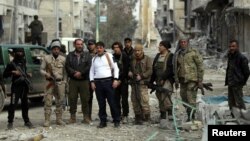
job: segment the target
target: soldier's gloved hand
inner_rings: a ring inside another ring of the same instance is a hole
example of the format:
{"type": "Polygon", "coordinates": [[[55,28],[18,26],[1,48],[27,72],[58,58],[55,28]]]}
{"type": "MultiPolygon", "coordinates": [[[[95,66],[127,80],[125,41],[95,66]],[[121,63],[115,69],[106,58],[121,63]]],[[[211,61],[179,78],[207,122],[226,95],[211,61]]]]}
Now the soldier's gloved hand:
{"type": "Polygon", "coordinates": [[[133,73],[130,71],[129,71],[128,75],[131,79],[133,77],[133,73]]]}
{"type": "Polygon", "coordinates": [[[178,89],[179,87],[179,83],[175,83],[175,88],[178,89]]]}
{"type": "Polygon", "coordinates": [[[140,75],[138,73],[136,76],[136,80],[139,81],[142,79],[140,75]]]}

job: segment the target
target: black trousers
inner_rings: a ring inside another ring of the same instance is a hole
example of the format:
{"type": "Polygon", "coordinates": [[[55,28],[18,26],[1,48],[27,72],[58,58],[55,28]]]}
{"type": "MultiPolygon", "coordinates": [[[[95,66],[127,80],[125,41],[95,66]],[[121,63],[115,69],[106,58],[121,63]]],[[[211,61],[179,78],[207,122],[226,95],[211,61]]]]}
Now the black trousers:
{"type": "Polygon", "coordinates": [[[41,43],[42,41],[41,35],[32,35],[32,44],[35,45],[37,43],[39,45],[43,44],[41,43]]]}
{"type": "Polygon", "coordinates": [[[119,123],[120,121],[120,117],[117,106],[115,100],[115,94],[114,90],[112,86],[112,80],[103,80],[99,81],[95,81],[96,88],[95,93],[96,91],[96,97],[98,102],[99,108],[99,116],[100,120],[102,123],[106,123],[107,121],[106,104],[106,99],[108,103],[109,104],[111,113],[113,120],[114,123],[119,123]]]}
{"type": "Polygon", "coordinates": [[[125,82],[127,81],[122,81],[122,82],[115,90],[115,97],[119,113],[119,115],[124,116],[128,116],[129,112],[129,108],[128,95],[128,83],[125,82]]]}
{"type": "Polygon", "coordinates": [[[229,108],[232,109],[232,107],[236,107],[242,109],[246,109],[246,108],[243,98],[243,89],[242,91],[243,86],[228,86],[228,100],[229,108]]]}
{"type": "Polygon", "coordinates": [[[28,102],[28,98],[27,96],[28,92],[28,88],[26,84],[22,85],[12,85],[11,92],[12,90],[11,94],[11,98],[9,107],[8,112],[8,122],[11,123],[13,122],[15,114],[15,111],[18,104],[19,99],[21,99],[21,105],[22,113],[22,117],[25,123],[30,121],[28,115],[28,108],[29,110],[28,102]]]}
{"type": "Polygon", "coordinates": [[[94,91],[92,89],[90,84],[89,89],[89,91],[90,95],[88,103],[89,105],[89,115],[91,119],[92,111],[93,99],[93,95],[94,91]]]}

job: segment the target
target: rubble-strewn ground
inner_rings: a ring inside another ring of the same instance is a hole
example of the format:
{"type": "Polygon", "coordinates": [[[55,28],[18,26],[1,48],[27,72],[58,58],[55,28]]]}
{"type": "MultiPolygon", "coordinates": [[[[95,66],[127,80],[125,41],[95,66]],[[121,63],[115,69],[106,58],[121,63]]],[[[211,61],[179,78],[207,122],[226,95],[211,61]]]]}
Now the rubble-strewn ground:
{"type": "MultiPolygon", "coordinates": [[[[179,139],[177,137],[174,128],[167,130],[160,129],[157,122],[159,117],[157,100],[154,94],[151,94],[150,97],[151,112],[152,123],[144,123],[144,125],[133,125],[133,118],[134,114],[132,109],[130,109],[130,118],[128,124],[121,124],[121,128],[114,128],[112,123],[108,121],[108,127],[103,129],[95,128],[99,124],[99,120],[97,114],[98,108],[96,99],[94,97],[93,118],[93,125],[86,125],[81,123],[82,117],[82,113],[80,113],[80,104],[78,107],[77,120],[77,124],[66,125],[65,127],[55,126],[55,114],[52,115],[52,125],[50,128],[46,128],[42,127],[44,120],[43,109],[42,104],[31,104],[30,113],[29,111],[30,118],[35,127],[34,129],[28,129],[23,126],[23,120],[22,120],[20,108],[16,111],[14,126],[14,130],[6,130],[7,122],[7,115],[6,108],[0,115],[0,140],[7,141],[12,141],[27,140],[32,137],[42,134],[46,137],[41,140],[44,141],[100,141],[142,141],[146,140],[163,141],[174,141],[180,139],[191,141],[200,141],[202,137],[202,129],[194,130],[181,130],[179,139]]],[[[205,82],[212,82],[213,84],[214,91],[206,91],[206,95],[213,95],[226,94],[228,89],[224,86],[224,73],[219,71],[211,70],[206,70],[205,75],[205,82]]],[[[185,120],[185,113],[182,105],[178,105],[177,110],[177,115],[178,119],[185,120]]],[[[69,112],[65,110],[63,119],[66,121],[69,117],[69,112]]],[[[250,90],[249,86],[244,87],[245,94],[249,94],[250,90]]],[[[178,96],[178,92],[174,94],[173,93],[173,97],[178,96]]],[[[131,103],[130,104],[130,108],[132,108],[131,103]]],[[[107,113],[110,115],[110,112],[107,113]]]]}

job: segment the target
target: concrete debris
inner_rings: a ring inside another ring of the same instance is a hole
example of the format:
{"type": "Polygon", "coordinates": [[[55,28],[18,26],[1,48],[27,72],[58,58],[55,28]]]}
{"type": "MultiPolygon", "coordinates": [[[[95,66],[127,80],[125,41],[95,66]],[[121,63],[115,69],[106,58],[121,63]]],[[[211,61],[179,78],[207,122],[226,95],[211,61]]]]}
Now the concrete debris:
{"type": "Polygon", "coordinates": [[[201,121],[192,121],[183,123],[182,124],[179,128],[183,130],[190,131],[195,131],[199,130],[203,128],[203,125],[201,121]]]}
{"type": "Polygon", "coordinates": [[[0,140],[6,140],[8,137],[6,134],[0,134],[0,140]]]}
{"type": "Polygon", "coordinates": [[[42,140],[45,136],[43,134],[39,134],[35,136],[28,139],[28,141],[38,141],[42,140]]]}
{"type": "Polygon", "coordinates": [[[166,119],[161,119],[159,124],[159,128],[162,129],[166,129],[166,130],[170,129],[174,129],[172,128],[172,124],[166,119]]]}
{"type": "Polygon", "coordinates": [[[237,120],[238,120],[239,124],[250,124],[250,111],[248,110],[241,109],[234,107],[232,108],[232,112],[237,120]]]}

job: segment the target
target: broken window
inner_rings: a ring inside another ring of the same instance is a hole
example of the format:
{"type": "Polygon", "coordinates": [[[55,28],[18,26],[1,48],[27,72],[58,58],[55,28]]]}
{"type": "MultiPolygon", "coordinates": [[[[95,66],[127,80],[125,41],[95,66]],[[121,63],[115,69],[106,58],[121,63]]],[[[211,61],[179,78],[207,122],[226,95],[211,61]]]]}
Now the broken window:
{"type": "Polygon", "coordinates": [[[167,17],[163,17],[163,26],[167,26],[167,17]]]}
{"type": "Polygon", "coordinates": [[[163,5],[163,11],[166,12],[167,10],[167,5],[163,5]]]}

